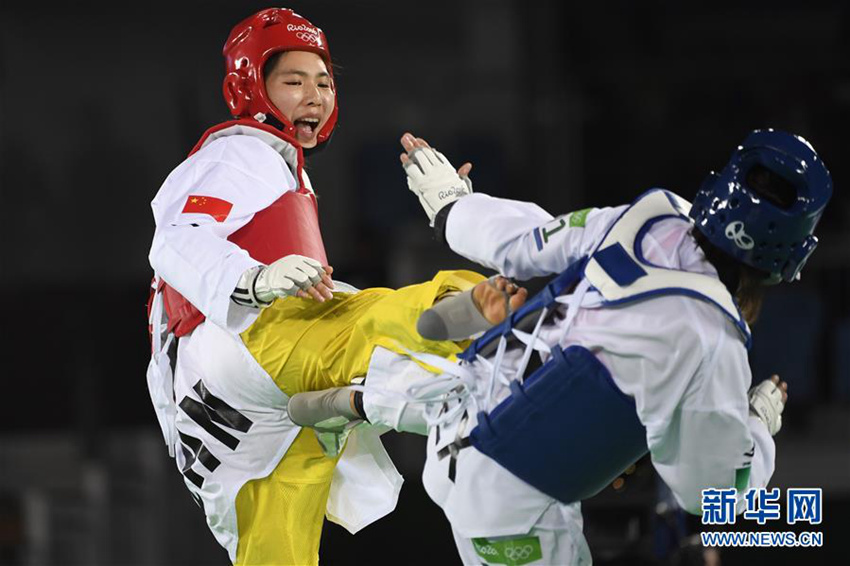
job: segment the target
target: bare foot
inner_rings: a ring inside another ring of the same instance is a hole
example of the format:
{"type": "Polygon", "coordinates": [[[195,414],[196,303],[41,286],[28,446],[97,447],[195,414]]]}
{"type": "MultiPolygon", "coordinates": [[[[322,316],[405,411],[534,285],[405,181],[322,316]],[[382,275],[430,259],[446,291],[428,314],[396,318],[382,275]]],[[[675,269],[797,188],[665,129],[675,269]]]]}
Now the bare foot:
{"type": "Polygon", "coordinates": [[[523,305],[527,299],[528,295],[527,289],[518,286],[506,278],[498,275],[496,278],[481,282],[475,286],[472,293],[473,301],[480,312],[491,324],[497,324],[505,320],[509,313],[515,311],[523,305]],[[510,311],[505,308],[509,305],[510,311]]]}

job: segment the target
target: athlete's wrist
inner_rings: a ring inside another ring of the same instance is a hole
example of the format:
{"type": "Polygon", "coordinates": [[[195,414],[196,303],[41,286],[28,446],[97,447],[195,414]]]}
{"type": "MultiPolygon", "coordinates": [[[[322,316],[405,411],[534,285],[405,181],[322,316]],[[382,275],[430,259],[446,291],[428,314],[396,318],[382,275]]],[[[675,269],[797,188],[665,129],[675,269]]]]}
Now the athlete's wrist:
{"type": "Polygon", "coordinates": [[[446,229],[449,215],[457,201],[454,201],[445,206],[436,213],[434,220],[434,232],[436,240],[441,244],[447,244],[446,235],[446,229]]]}
{"type": "Polygon", "coordinates": [[[231,296],[231,300],[237,304],[253,308],[264,308],[271,304],[273,297],[264,298],[262,292],[262,287],[258,285],[258,280],[260,276],[265,270],[267,266],[261,265],[257,265],[246,270],[240,278],[231,296]]]}

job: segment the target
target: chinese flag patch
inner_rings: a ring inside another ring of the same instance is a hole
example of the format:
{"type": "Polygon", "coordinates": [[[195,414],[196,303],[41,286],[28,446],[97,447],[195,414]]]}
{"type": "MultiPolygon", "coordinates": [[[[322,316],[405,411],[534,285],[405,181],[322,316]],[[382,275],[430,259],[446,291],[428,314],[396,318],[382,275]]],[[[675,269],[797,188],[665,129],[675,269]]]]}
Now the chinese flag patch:
{"type": "Polygon", "coordinates": [[[198,195],[189,195],[181,213],[199,213],[206,214],[214,218],[218,222],[222,222],[227,218],[232,208],[232,203],[218,198],[198,195]]]}

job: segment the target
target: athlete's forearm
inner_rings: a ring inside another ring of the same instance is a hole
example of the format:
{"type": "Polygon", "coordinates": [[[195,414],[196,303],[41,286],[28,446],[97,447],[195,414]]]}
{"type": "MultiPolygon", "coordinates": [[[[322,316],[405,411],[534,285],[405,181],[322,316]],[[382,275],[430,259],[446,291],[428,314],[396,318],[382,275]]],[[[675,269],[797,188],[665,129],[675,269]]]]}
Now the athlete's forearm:
{"type": "Polygon", "coordinates": [[[545,268],[532,264],[529,245],[533,229],[552,220],[552,216],[541,208],[534,204],[495,198],[479,193],[465,197],[454,204],[447,217],[445,229],[446,241],[453,251],[471,260],[511,277],[528,278],[549,273],[545,268]]]}
{"type": "Polygon", "coordinates": [[[504,275],[522,280],[561,272],[590,252],[595,241],[618,213],[620,209],[585,209],[555,218],[543,209],[531,203],[491,197],[481,192],[459,199],[452,207],[445,218],[445,239],[453,251],[475,262],[498,271],[504,275]]]}
{"type": "Polygon", "coordinates": [[[228,311],[232,303],[231,298],[240,278],[247,270],[260,264],[245,251],[226,239],[217,237],[203,226],[168,226],[157,229],[149,256],[151,266],[163,280],[180,293],[205,315],[219,324],[226,325],[228,311]]]}

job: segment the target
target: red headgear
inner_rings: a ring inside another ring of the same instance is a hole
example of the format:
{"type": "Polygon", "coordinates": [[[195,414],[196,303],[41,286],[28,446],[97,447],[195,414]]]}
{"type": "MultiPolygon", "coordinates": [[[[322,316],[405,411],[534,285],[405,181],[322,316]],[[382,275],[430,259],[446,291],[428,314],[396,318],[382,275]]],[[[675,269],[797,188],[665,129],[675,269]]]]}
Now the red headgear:
{"type": "Polygon", "coordinates": [[[328,120],[317,135],[317,145],[326,142],[337,122],[338,108],[330,55],[324,33],[304,18],[289,9],[272,8],[261,11],[237,24],[230,33],[223,50],[226,66],[226,74],[223,84],[224,98],[233,116],[237,118],[256,117],[258,113],[274,116],[283,126],[283,132],[295,139],[295,126],[268,100],[262,68],[269,57],[279,52],[296,50],[316,53],[325,61],[334,91],[334,108],[328,120]]]}

